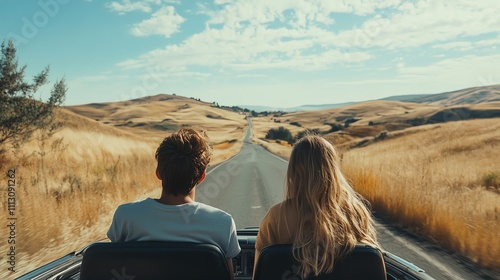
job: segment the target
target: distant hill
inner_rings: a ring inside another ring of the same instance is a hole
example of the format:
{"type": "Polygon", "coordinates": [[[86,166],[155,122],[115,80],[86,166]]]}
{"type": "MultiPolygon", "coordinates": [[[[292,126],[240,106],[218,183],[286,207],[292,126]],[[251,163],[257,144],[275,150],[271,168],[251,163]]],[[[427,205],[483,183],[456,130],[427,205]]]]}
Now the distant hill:
{"type": "MultiPolygon", "coordinates": [[[[455,91],[435,94],[424,94],[402,95],[391,96],[379,99],[377,100],[388,101],[397,101],[429,104],[441,106],[448,106],[470,104],[478,104],[488,102],[500,101],[500,85],[494,85],[490,86],[486,86],[463,89],[455,91]]],[[[362,102],[345,102],[347,103],[308,105],[304,105],[295,107],[281,108],[262,106],[242,105],[238,106],[244,108],[258,112],[276,112],[278,111],[291,113],[292,112],[311,111],[338,108],[362,102]]]]}
{"type": "Polygon", "coordinates": [[[405,101],[411,102],[424,103],[437,105],[444,106],[448,106],[468,104],[478,104],[487,102],[491,102],[500,101],[500,85],[492,85],[490,86],[474,87],[455,91],[429,95],[425,95],[411,99],[405,101]]]}
{"type": "Polygon", "coordinates": [[[250,110],[252,110],[256,112],[275,112],[279,111],[286,112],[292,112],[309,111],[329,109],[333,108],[337,108],[350,105],[356,103],[354,102],[348,102],[346,103],[330,104],[308,105],[304,105],[293,107],[285,107],[281,108],[255,105],[256,106],[250,105],[239,105],[238,107],[244,108],[250,110]]]}
{"type": "Polygon", "coordinates": [[[306,129],[316,130],[330,138],[337,144],[360,140],[366,137],[375,137],[381,133],[385,133],[404,130],[408,128],[425,125],[475,119],[500,118],[500,101],[494,102],[486,102],[478,104],[467,104],[448,106],[433,104],[384,100],[374,100],[372,101],[360,102],[346,106],[321,110],[295,112],[276,114],[271,118],[264,116],[259,118],[260,127],[273,127],[284,126],[295,135],[306,129]]]}
{"type": "Polygon", "coordinates": [[[239,139],[239,136],[244,134],[244,128],[247,124],[244,115],[230,110],[215,106],[214,104],[201,101],[196,99],[175,95],[160,94],[158,95],[145,97],[126,101],[102,103],[93,103],[75,106],[67,106],[63,108],[103,124],[135,133],[152,136],[164,135],[165,131],[173,131],[185,127],[198,127],[206,130],[215,137],[210,139],[217,143],[222,141],[229,135],[234,135],[234,139],[239,139]],[[211,133],[210,132],[225,132],[225,135],[211,133]]]}
{"type": "Polygon", "coordinates": [[[394,101],[413,102],[417,102],[413,100],[416,100],[427,97],[433,95],[431,94],[416,94],[414,95],[402,95],[392,96],[380,99],[379,100],[394,101]]]}

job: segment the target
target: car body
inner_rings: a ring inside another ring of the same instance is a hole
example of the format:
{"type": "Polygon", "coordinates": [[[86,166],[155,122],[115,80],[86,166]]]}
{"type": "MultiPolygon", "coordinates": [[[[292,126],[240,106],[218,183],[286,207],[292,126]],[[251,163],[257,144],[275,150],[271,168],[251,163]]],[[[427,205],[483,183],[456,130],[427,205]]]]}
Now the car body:
{"type": "MultiPolygon", "coordinates": [[[[17,278],[19,280],[44,280],[48,279],[67,280],[80,280],[80,270],[84,253],[85,253],[85,248],[82,249],[68,254],[59,259],[45,265],[17,278]]],[[[235,279],[244,280],[252,279],[252,276],[254,264],[255,242],[258,231],[258,227],[250,227],[238,230],[238,239],[241,249],[240,254],[233,259],[233,266],[235,279]]],[[[387,275],[387,279],[392,280],[404,279],[407,280],[426,280],[435,279],[425,273],[425,271],[406,260],[388,252],[383,252],[387,275]]]]}

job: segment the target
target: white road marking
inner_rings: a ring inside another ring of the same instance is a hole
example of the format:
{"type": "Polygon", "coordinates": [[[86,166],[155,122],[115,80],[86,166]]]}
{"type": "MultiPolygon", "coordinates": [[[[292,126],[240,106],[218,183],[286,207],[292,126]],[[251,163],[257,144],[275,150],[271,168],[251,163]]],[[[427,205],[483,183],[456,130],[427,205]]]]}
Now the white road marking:
{"type": "Polygon", "coordinates": [[[467,280],[459,275],[455,272],[451,270],[434,257],[428,254],[420,248],[408,242],[401,237],[397,236],[391,232],[386,228],[378,223],[375,223],[379,229],[383,229],[385,233],[400,243],[405,246],[411,251],[415,253],[424,259],[430,264],[434,266],[445,274],[451,277],[456,280],[467,280]]]}
{"type": "Polygon", "coordinates": [[[261,208],[260,204],[259,206],[251,206],[252,209],[257,209],[261,208]]]}
{"type": "Polygon", "coordinates": [[[264,150],[268,152],[270,155],[275,157],[280,160],[281,160],[286,163],[288,164],[288,161],[278,156],[277,156],[266,149],[264,147],[264,150]]]}

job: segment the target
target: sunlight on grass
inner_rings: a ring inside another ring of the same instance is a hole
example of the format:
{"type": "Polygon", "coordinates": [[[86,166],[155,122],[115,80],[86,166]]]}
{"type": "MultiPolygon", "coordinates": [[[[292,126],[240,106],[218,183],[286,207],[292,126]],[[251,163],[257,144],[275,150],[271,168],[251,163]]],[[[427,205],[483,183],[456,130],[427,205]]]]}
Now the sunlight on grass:
{"type": "Polygon", "coordinates": [[[488,189],[487,184],[495,175],[484,175],[486,170],[500,170],[499,152],[500,144],[491,139],[500,139],[500,123],[496,120],[478,120],[443,124],[437,129],[392,139],[360,149],[354,149],[344,154],[343,167],[346,174],[350,179],[358,192],[370,201],[375,211],[421,235],[433,240],[449,249],[455,250],[483,266],[493,268],[500,266],[500,195],[488,189]]]}
{"type": "MultiPolygon", "coordinates": [[[[7,276],[18,276],[95,241],[105,238],[115,209],[120,204],[150,196],[159,197],[161,190],[161,185],[154,173],[156,166],[154,153],[159,143],[159,140],[141,139],[132,135],[112,133],[104,133],[66,128],[56,135],[64,138],[65,147],[48,153],[44,158],[45,172],[41,170],[40,164],[41,160],[35,143],[26,144],[17,154],[4,156],[1,160],[2,171],[16,167],[17,180],[16,189],[18,201],[17,210],[17,240],[16,245],[18,272],[7,276]]],[[[231,140],[214,146],[213,155],[211,164],[215,164],[229,158],[240,151],[243,142],[231,140]]],[[[2,203],[3,213],[7,212],[7,203],[2,203]]],[[[0,278],[7,278],[5,270],[0,272],[0,278]]],[[[1,233],[7,237],[6,227],[2,227],[1,233]]],[[[6,248],[2,242],[2,262],[6,248]]]]}
{"type": "Polygon", "coordinates": [[[40,158],[37,154],[29,153],[29,144],[23,153],[19,152],[16,156],[10,156],[3,161],[1,167],[16,168],[17,179],[16,188],[18,201],[17,210],[17,234],[16,251],[18,255],[19,271],[25,271],[64,255],[96,240],[104,238],[114,210],[119,203],[134,199],[141,194],[148,192],[158,186],[157,180],[154,175],[155,163],[153,154],[156,144],[136,140],[101,134],[69,130],[60,133],[67,139],[77,138],[82,141],[69,141],[66,148],[49,153],[45,158],[46,170],[45,175],[40,168],[40,158]]]}

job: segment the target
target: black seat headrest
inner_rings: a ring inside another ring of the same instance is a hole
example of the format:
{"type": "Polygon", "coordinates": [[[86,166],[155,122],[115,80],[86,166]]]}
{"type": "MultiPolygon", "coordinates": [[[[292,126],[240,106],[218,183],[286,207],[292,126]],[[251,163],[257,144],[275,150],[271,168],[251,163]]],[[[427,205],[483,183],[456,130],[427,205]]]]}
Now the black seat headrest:
{"type": "MultiPolygon", "coordinates": [[[[313,276],[306,278],[309,280],[343,279],[352,280],[356,279],[387,280],[385,265],[382,252],[374,247],[367,245],[356,245],[355,249],[346,256],[336,262],[332,272],[319,275],[315,277],[313,276]]],[[[292,245],[273,245],[265,248],[261,251],[254,275],[254,280],[282,279],[297,280],[302,279],[298,274],[299,264],[294,258],[292,252],[292,245]]]]}
{"type": "Polygon", "coordinates": [[[149,279],[222,279],[231,279],[225,256],[217,245],[179,242],[143,241],[145,242],[129,242],[117,243],[101,242],[92,244],[84,251],[80,275],[80,280],[89,280],[132,279],[136,280],[149,279]]]}

